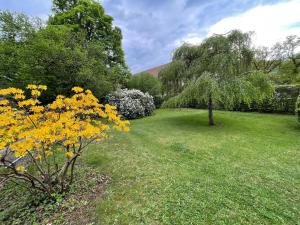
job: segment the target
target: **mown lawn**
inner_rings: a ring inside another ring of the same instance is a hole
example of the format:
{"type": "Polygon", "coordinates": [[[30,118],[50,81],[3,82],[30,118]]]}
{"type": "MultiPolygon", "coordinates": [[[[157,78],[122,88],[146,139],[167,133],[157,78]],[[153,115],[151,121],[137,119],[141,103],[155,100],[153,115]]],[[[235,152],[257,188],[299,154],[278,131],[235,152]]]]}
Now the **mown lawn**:
{"type": "Polygon", "coordinates": [[[215,112],[218,125],[214,127],[207,126],[207,112],[200,110],[158,110],[154,116],[143,119],[132,121],[131,132],[127,134],[117,134],[107,143],[103,145],[94,145],[83,155],[85,163],[94,167],[102,173],[110,175],[112,180],[106,191],[105,196],[97,200],[97,224],[135,225],[150,224],[168,224],[172,225],[185,224],[299,224],[300,218],[300,127],[297,126],[295,117],[291,116],[259,114],[255,113],[221,112],[215,112]]]}

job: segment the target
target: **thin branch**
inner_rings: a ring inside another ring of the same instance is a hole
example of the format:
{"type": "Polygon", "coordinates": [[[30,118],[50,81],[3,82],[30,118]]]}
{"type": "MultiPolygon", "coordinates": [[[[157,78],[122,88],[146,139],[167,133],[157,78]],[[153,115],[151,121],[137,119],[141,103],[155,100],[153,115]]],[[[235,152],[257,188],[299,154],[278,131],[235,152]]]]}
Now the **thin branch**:
{"type": "Polygon", "coordinates": [[[38,164],[34,157],[33,156],[30,151],[27,151],[32,160],[37,168],[41,174],[41,175],[45,176],[45,172],[43,170],[38,164]]]}

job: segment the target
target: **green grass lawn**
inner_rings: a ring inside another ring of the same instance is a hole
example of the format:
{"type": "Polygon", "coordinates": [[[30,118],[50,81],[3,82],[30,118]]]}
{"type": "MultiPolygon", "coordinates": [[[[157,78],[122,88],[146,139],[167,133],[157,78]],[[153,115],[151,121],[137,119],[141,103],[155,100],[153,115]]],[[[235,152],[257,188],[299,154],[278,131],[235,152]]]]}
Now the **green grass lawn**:
{"type": "Polygon", "coordinates": [[[215,118],[218,125],[210,128],[207,124],[207,112],[200,110],[158,110],[154,116],[138,120],[132,121],[131,132],[124,134],[117,134],[107,143],[103,145],[93,145],[84,155],[84,161],[98,170],[111,176],[112,182],[107,189],[105,196],[97,200],[97,224],[128,224],[133,225],[152,224],[168,224],[172,225],[185,224],[299,224],[300,198],[300,130],[293,116],[230,112],[215,112],[215,118]]]}

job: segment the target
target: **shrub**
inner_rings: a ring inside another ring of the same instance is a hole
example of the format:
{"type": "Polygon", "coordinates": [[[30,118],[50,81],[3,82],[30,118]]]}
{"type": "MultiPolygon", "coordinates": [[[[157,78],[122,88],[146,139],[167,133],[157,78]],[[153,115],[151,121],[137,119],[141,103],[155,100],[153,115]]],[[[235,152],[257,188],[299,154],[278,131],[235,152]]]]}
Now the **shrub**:
{"type": "Polygon", "coordinates": [[[155,96],[160,96],[161,94],[161,83],[159,79],[150,74],[146,72],[145,72],[132,76],[130,80],[127,85],[129,89],[136,89],[141,91],[145,93],[148,92],[150,95],[155,96]]]}
{"type": "Polygon", "coordinates": [[[73,181],[75,164],[77,159],[87,147],[91,143],[95,141],[101,142],[108,138],[108,131],[111,126],[120,131],[129,131],[128,124],[130,122],[121,120],[117,114],[116,107],[108,105],[101,105],[91,91],[76,87],[71,90],[75,93],[72,97],[57,96],[56,100],[50,104],[45,106],[40,105],[38,98],[47,87],[42,85],[29,85],[28,88],[31,93],[31,98],[26,99],[23,90],[14,88],[2,89],[0,91],[0,150],[3,149],[0,156],[0,167],[4,167],[1,171],[0,175],[6,179],[17,179],[21,181],[29,183],[32,187],[45,193],[50,197],[56,192],[64,192],[68,190],[73,181]]]}
{"type": "MultiPolygon", "coordinates": [[[[236,104],[232,110],[239,111],[250,111],[259,112],[276,113],[295,114],[295,107],[297,99],[300,93],[300,85],[279,85],[275,87],[275,94],[271,97],[266,99],[261,102],[253,102],[249,105],[244,103],[236,104]]],[[[184,102],[180,102],[175,98],[169,100],[167,104],[163,104],[164,107],[193,108],[199,108],[204,109],[208,105],[203,102],[199,102],[195,99],[191,99],[188,103],[184,102]]],[[[221,104],[215,104],[215,109],[225,110],[224,106],[221,104]]]]}
{"type": "Polygon", "coordinates": [[[300,124],[300,94],[297,99],[296,106],[295,105],[296,110],[295,111],[297,115],[298,121],[300,124]]]}
{"type": "Polygon", "coordinates": [[[154,100],[154,103],[156,108],[160,108],[164,101],[164,100],[163,96],[159,95],[160,96],[153,96],[154,100]]]}
{"type": "Polygon", "coordinates": [[[245,104],[241,104],[236,106],[235,110],[240,111],[255,111],[273,113],[281,113],[294,114],[295,112],[295,107],[298,95],[300,94],[300,86],[298,85],[279,85],[275,87],[275,93],[272,97],[267,99],[260,103],[254,102],[249,106],[245,104]]]}
{"type": "Polygon", "coordinates": [[[152,114],[155,108],[154,101],[153,97],[150,94],[141,92],[141,91],[133,89],[132,90],[124,89],[120,89],[111,94],[107,96],[107,101],[108,103],[117,107],[120,114],[126,118],[129,119],[134,119],[141,118],[145,116],[148,116],[152,114]]]}

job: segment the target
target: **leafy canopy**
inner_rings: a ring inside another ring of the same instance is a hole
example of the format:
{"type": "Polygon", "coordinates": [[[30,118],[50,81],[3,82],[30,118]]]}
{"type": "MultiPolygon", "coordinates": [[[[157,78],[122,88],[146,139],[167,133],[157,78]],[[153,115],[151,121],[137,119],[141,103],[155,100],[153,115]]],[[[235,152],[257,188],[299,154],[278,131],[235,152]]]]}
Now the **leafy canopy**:
{"type": "Polygon", "coordinates": [[[297,116],[299,124],[300,122],[300,95],[299,95],[296,102],[296,106],[295,108],[296,110],[295,109],[297,116]]]}
{"type": "Polygon", "coordinates": [[[50,17],[49,23],[53,25],[68,25],[72,27],[76,32],[82,30],[85,32],[87,41],[96,41],[100,43],[104,48],[106,52],[109,59],[109,65],[112,66],[118,64],[125,66],[124,55],[121,42],[122,38],[122,34],[120,28],[112,26],[113,17],[105,14],[103,7],[97,1],[91,0],[54,0],[53,10],[54,14],[52,17],[50,17]]]}
{"type": "MultiPolygon", "coordinates": [[[[243,102],[248,103],[255,99],[261,100],[268,96],[273,94],[273,88],[267,76],[260,72],[252,72],[252,63],[255,55],[251,49],[251,33],[244,33],[235,30],[225,35],[215,35],[205,40],[198,46],[190,46],[184,45],[175,52],[173,61],[160,75],[164,85],[169,81],[165,77],[171,78],[171,82],[176,82],[183,91],[173,98],[172,98],[164,104],[165,107],[172,106],[179,106],[183,103],[196,100],[200,102],[211,103],[218,103],[229,109],[233,107],[235,103],[243,102]]],[[[169,87],[165,86],[166,90],[169,87]]]]}
{"type": "Polygon", "coordinates": [[[161,84],[159,79],[150,74],[146,72],[145,72],[132,76],[127,85],[129,89],[137,89],[145,93],[147,92],[151,95],[153,96],[157,96],[161,94],[161,84]]]}
{"type": "Polygon", "coordinates": [[[74,33],[71,28],[65,26],[55,25],[50,25],[41,30],[31,39],[26,42],[26,47],[19,52],[19,60],[20,62],[17,79],[20,84],[17,86],[21,87],[25,86],[27,82],[47,85],[49,91],[40,99],[44,102],[50,102],[59,94],[69,95],[72,87],[78,85],[87,89],[91,89],[98,98],[104,96],[115,89],[122,81],[126,77],[106,66],[106,56],[102,47],[92,42],[85,44],[85,39],[83,33],[74,33]]]}
{"type": "MultiPolygon", "coordinates": [[[[113,44],[117,44],[109,35],[103,36],[101,40],[95,38],[87,41],[86,30],[82,28],[75,29],[73,25],[61,23],[61,25],[53,25],[49,24],[43,27],[38,27],[32,19],[22,14],[15,13],[3,12],[0,17],[0,30],[2,35],[0,41],[0,87],[5,87],[14,86],[20,88],[24,88],[28,83],[43,84],[48,85],[48,92],[43,95],[41,99],[45,104],[54,100],[56,95],[62,94],[67,95],[71,94],[70,91],[73,86],[81,86],[87,89],[91,89],[98,98],[102,98],[109,93],[126,84],[130,77],[130,74],[125,63],[121,60],[122,56],[121,53],[119,62],[111,58],[112,56],[107,49],[110,47],[102,40],[108,40],[113,44]]],[[[100,4],[95,2],[96,6],[101,8],[100,4]]],[[[121,38],[116,41],[121,43],[121,38]]],[[[113,28],[110,23],[111,29],[113,28]]]]}
{"type": "Polygon", "coordinates": [[[21,13],[14,14],[9,12],[10,11],[0,11],[0,40],[9,40],[14,42],[18,42],[23,41],[32,36],[35,31],[39,29],[42,25],[41,19],[37,18],[31,18],[21,13]]]}

